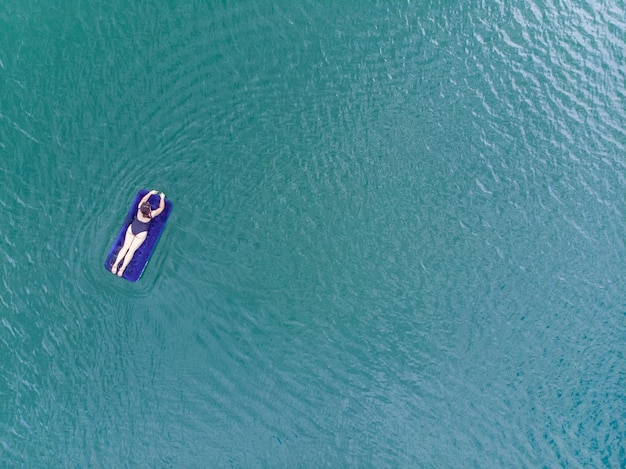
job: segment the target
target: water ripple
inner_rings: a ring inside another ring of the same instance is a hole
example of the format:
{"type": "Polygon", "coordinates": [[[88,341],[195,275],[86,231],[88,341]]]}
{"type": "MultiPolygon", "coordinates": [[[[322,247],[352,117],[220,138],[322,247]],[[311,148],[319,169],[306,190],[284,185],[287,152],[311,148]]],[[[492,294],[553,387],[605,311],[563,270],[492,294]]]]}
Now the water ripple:
{"type": "Polygon", "coordinates": [[[616,449],[624,426],[609,416],[619,414],[621,338],[624,334],[619,260],[623,246],[620,196],[624,181],[624,5],[534,0],[523,5],[374,2],[365,9],[352,2],[330,5],[170,5],[144,12],[144,5],[103,5],[76,10],[28,8],[0,32],[2,80],[7,92],[0,113],[0,148],[7,156],[0,165],[2,224],[0,349],[4,355],[0,391],[3,397],[0,448],[16,462],[45,461],[49,465],[198,465],[373,466],[470,465],[479,460],[499,466],[584,464],[620,466],[616,449]],[[137,188],[163,189],[176,203],[172,220],[140,284],[127,284],[103,270],[102,262],[137,188]]]}

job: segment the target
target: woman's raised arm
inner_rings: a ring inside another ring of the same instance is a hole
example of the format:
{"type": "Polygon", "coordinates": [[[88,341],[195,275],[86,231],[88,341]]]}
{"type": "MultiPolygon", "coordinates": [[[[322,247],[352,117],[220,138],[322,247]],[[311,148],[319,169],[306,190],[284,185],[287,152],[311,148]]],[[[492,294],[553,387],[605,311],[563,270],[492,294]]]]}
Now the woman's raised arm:
{"type": "Polygon", "coordinates": [[[153,195],[159,193],[155,190],[153,190],[149,192],[139,201],[138,206],[139,207],[141,207],[142,204],[148,201],[152,194],[153,195]]]}
{"type": "Polygon", "coordinates": [[[157,216],[164,210],[165,206],[165,195],[162,191],[160,194],[160,203],[158,208],[152,212],[152,216],[153,218],[157,216]]]}

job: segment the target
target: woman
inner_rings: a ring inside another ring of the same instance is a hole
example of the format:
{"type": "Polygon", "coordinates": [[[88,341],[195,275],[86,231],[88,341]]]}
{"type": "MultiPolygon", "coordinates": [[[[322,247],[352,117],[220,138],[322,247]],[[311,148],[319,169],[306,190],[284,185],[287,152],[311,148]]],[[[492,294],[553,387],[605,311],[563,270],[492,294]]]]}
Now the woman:
{"type": "Polygon", "coordinates": [[[148,229],[151,219],[161,214],[165,207],[165,197],[164,193],[160,192],[160,202],[159,207],[152,212],[150,203],[148,201],[151,196],[157,194],[157,191],[152,190],[139,201],[137,214],[128,228],[126,232],[124,243],[115,260],[112,267],[111,272],[121,277],[134,255],[136,251],[143,243],[147,236],[148,229]],[[118,270],[118,265],[123,259],[123,263],[118,270]]]}

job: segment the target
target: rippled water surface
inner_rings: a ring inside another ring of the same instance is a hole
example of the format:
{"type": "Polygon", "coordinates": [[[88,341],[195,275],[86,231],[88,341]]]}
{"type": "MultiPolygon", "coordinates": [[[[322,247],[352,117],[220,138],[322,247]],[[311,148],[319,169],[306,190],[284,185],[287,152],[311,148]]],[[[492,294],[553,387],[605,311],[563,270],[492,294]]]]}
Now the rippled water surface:
{"type": "Polygon", "coordinates": [[[505,2],[386,1],[222,2],[60,2],[7,0],[0,7],[0,463],[1,467],[626,467],[626,343],[625,219],[626,153],[626,7],[624,0],[505,2]],[[173,214],[141,281],[133,285],[106,272],[101,266],[137,189],[162,189],[174,203],[173,214]]]}

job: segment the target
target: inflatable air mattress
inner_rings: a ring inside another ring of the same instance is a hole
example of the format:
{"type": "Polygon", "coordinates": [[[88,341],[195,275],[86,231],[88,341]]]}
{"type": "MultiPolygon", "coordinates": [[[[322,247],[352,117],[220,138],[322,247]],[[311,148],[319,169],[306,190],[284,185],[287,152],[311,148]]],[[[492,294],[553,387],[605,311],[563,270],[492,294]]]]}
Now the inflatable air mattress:
{"type": "MultiPolygon", "coordinates": [[[[122,277],[131,282],[136,282],[142,275],[164,229],[172,209],[172,204],[170,200],[165,197],[165,206],[163,212],[151,220],[148,226],[147,236],[142,245],[138,248],[129,264],[124,272],[122,277]]],[[[119,252],[123,245],[126,233],[129,226],[137,214],[139,201],[150,191],[142,189],[136,195],[129,209],[125,219],[115,240],[106,258],[104,265],[105,269],[111,271],[112,266],[119,252]]],[[[155,210],[159,207],[160,195],[156,194],[151,196],[148,200],[153,210],[155,210]]]]}

